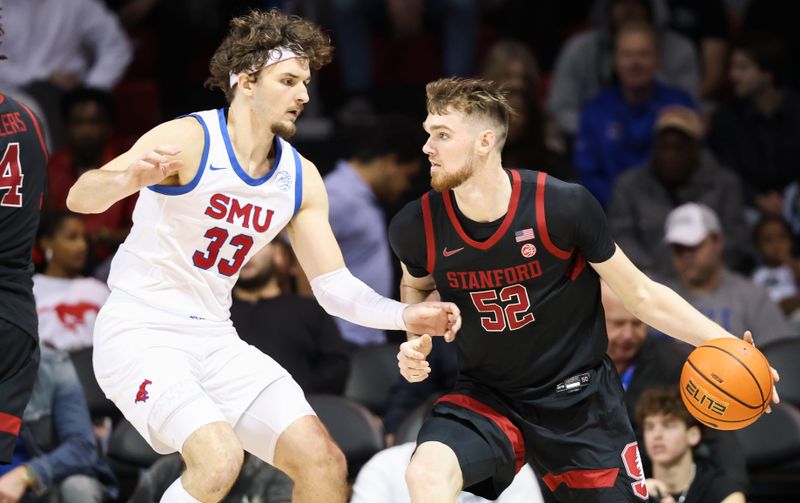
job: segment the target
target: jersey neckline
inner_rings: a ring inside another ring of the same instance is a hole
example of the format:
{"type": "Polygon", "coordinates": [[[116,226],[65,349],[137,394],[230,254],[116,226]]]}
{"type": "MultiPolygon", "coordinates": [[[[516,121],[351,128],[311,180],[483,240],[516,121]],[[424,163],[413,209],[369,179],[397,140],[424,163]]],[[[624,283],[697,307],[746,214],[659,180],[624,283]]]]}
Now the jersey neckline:
{"type": "Polygon", "coordinates": [[[452,225],[462,240],[469,246],[482,250],[487,250],[496,244],[508,230],[515,217],[519,201],[521,184],[521,178],[518,171],[510,169],[505,170],[511,175],[512,191],[507,212],[501,224],[497,229],[490,237],[483,241],[477,241],[471,238],[465,231],[455,212],[452,200],[452,191],[448,190],[442,193],[442,197],[446,211],[452,225]]]}
{"type": "Polygon", "coordinates": [[[261,185],[271,178],[276,171],[281,160],[283,147],[279,137],[275,135],[273,140],[273,144],[276,150],[275,160],[267,173],[261,177],[257,178],[251,177],[240,165],[235,155],[227,129],[227,120],[226,113],[224,108],[219,108],[218,112],[220,128],[221,132],[229,158],[231,166],[238,176],[247,184],[253,186],[261,185]]]}

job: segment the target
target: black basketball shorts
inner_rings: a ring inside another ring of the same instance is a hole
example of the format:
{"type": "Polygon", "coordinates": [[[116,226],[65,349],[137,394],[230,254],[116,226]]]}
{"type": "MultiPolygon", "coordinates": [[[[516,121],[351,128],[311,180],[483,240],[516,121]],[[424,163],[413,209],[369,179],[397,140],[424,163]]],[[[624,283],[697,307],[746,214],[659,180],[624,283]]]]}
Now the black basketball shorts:
{"type": "Polygon", "coordinates": [[[496,499],[511,482],[526,461],[530,462],[544,483],[543,492],[551,491],[557,500],[567,502],[640,502],[648,499],[637,443],[626,411],[622,387],[610,362],[606,361],[591,373],[591,379],[598,381],[583,396],[566,408],[558,406],[559,394],[554,394],[555,400],[544,400],[547,406],[516,402],[509,404],[508,398],[473,383],[465,387],[457,386],[455,392],[444,396],[436,402],[431,416],[423,425],[418,436],[418,445],[427,441],[442,442],[455,452],[461,468],[465,490],[488,499],[496,499]]]}
{"type": "Polygon", "coordinates": [[[28,403],[37,376],[39,361],[39,348],[37,340],[19,327],[0,317],[0,387],[0,463],[8,464],[11,460],[21,425],[23,412],[28,403]]]}

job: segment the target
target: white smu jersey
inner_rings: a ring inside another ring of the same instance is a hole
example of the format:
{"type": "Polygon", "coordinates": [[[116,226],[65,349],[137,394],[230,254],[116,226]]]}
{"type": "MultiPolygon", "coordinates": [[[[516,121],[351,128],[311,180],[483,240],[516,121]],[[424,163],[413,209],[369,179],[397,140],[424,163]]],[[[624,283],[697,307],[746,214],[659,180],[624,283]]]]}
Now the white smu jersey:
{"type": "Polygon", "coordinates": [[[204,128],[205,144],[197,175],[185,186],[151,186],[141,190],[133,215],[133,228],[112,261],[108,283],[111,290],[121,290],[152,306],[192,318],[219,321],[228,320],[232,289],[241,268],[249,258],[274,238],[300,208],[302,197],[302,165],[296,150],[287,142],[275,136],[276,155],[274,164],[266,175],[257,179],[251,178],[238,163],[227,131],[225,109],[202,111],[192,115],[204,128]]]}

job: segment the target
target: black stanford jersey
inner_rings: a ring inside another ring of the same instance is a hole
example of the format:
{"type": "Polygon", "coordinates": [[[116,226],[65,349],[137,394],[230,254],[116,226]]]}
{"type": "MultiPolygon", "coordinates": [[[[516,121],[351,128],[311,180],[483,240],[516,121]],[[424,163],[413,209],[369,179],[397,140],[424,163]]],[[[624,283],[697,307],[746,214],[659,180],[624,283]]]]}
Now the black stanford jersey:
{"type": "Polygon", "coordinates": [[[47,154],[41,129],[33,113],[23,104],[0,93],[0,317],[13,323],[35,337],[37,333],[37,320],[32,290],[32,276],[33,270],[31,254],[39,224],[39,216],[46,179],[47,154]]]}
{"type": "Polygon", "coordinates": [[[558,391],[570,392],[572,387],[583,388],[587,383],[564,380],[598,367],[608,347],[598,276],[586,261],[597,263],[610,259],[615,250],[604,213],[597,201],[582,186],[563,182],[540,172],[507,170],[513,186],[507,214],[500,220],[488,223],[471,222],[459,212],[453,192],[431,192],[407,205],[393,219],[389,232],[392,249],[412,274],[417,277],[433,275],[442,300],[454,302],[461,310],[463,325],[456,338],[459,349],[460,382],[477,381],[517,400],[533,401],[558,391]]]}

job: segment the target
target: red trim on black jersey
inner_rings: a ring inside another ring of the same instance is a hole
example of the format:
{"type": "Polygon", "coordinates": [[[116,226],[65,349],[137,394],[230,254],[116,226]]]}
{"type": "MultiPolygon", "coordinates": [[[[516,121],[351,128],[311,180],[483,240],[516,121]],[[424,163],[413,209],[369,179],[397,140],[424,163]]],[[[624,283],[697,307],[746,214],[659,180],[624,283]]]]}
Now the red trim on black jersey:
{"type": "Polygon", "coordinates": [[[46,164],[48,162],[49,158],[48,152],[42,135],[40,127],[37,120],[35,116],[27,106],[21,102],[18,102],[21,107],[24,108],[31,118],[41,145],[44,155],[46,164]]]}
{"type": "Polygon", "coordinates": [[[573,266],[568,272],[569,276],[572,281],[576,280],[581,273],[585,268],[587,262],[581,254],[577,254],[575,262],[573,266]]]}
{"type": "Polygon", "coordinates": [[[540,172],[537,177],[536,198],[536,213],[537,225],[542,242],[547,250],[552,254],[558,258],[565,260],[569,259],[572,254],[572,250],[566,251],[559,248],[551,241],[547,229],[544,200],[546,177],[546,173],[540,172]]]}
{"type": "Polygon", "coordinates": [[[464,408],[485,417],[493,422],[506,436],[511,444],[515,458],[515,474],[519,471],[525,463],[525,449],[524,438],[521,431],[506,417],[487,405],[469,396],[461,394],[447,394],[438,399],[434,405],[443,402],[451,403],[464,408]]]}
{"type": "Polygon", "coordinates": [[[5,100],[5,95],[1,93],[0,94],[0,104],[2,104],[5,100]]]}
{"type": "Polygon", "coordinates": [[[571,470],[557,475],[550,473],[544,475],[542,479],[550,490],[553,493],[559,485],[563,483],[569,488],[576,489],[588,489],[609,488],[614,486],[619,472],[619,468],[611,468],[607,469],[603,469],[571,470]]]}
{"type": "Polygon", "coordinates": [[[433,274],[435,263],[435,238],[431,214],[429,197],[429,193],[425,193],[421,199],[421,205],[425,231],[427,262],[426,268],[429,274],[433,274]]]}
{"type": "Polygon", "coordinates": [[[521,188],[521,179],[519,173],[515,170],[508,170],[512,178],[512,190],[508,210],[502,223],[492,236],[482,242],[476,241],[472,239],[467,235],[457,217],[451,199],[451,191],[442,192],[442,196],[447,214],[453,226],[461,239],[470,246],[482,250],[487,250],[497,243],[507,231],[514,219],[518,205],[521,188]]]}
{"type": "Polygon", "coordinates": [[[21,418],[7,413],[0,412],[0,433],[8,433],[15,436],[19,435],[20,428],[22,423],[21,418]]]}

